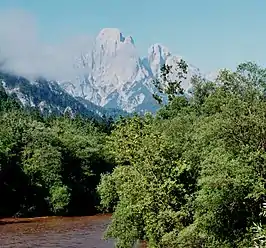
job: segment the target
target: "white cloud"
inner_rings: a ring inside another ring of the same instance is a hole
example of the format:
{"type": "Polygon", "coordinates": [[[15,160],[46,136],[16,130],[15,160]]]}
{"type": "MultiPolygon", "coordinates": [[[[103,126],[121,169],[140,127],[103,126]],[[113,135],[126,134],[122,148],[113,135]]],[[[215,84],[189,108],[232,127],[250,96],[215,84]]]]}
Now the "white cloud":
{"type": "Polygon", "coordinates": [[[60,44],[49,45],[44,43],[38,36],[38,32],[34,18],[27,12],[19,10],[0,11],[0,59],[5,61],[3,68],[14,73],[30,78],[41,76],[52,79],[60,80],[73,79],[77,75],[77,71],[73,66],[75,59],[83,52],[89,52],[92,47],[92,40],[89,36],[74,37],[60,44]]]}

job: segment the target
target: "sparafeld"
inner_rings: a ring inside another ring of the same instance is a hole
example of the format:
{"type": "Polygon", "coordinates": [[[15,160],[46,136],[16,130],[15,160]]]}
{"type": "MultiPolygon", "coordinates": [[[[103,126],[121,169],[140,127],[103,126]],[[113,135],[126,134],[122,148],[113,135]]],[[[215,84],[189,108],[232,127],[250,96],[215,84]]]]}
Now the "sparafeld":
{"type": "MultiPolygon", "coordinates": [[[[167,48],[159,44],[152,45],[148,50],[148,55],[142,59],[139,55],[133,39],[130,35],[126,37],[116,28],[106,28],[101,31],[95,39],[94,46],[89,52],[84,51],[78,60],[76,68],[82,69],[82,73],[75,81],[67,82],[60,82],[64,89],[74,96],[78,96],[86,99],[97,105],[107,107],[121,109],[128,112],[135,112],[150,111],[154,112],[158,107],[152,96],[154,92],[153,80],[159,76],[161,66],[166,63],[174,65],[182,57],[172,55],[167,48]]],[[[199,69],[189,64],[188,74],[187,78],[183,83],[183,87],[187,90],[190,86],[190,79],[192,75],[200,74],[199,69]]]]}

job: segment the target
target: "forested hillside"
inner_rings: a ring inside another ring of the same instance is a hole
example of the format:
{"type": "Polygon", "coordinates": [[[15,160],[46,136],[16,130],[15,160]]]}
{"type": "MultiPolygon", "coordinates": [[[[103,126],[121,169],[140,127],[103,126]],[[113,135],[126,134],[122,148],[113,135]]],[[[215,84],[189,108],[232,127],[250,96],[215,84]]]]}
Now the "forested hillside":
{"type": "MultiPolygon", "coordinates": [[[[206,247],[211,248],[222,247],[226,248],[237,247],[265,247],[264,241],[266,236],[264,212],[266,168],[266,70],[252,63],[240,64],[236,71],[223,70],[215,82],[210,82],[198,77],[192,78],[193,91],[190,96],[184,95],[180,83],[187,73],[187,66],[182,62],[180,66],[180,81],[173,82],[169,80],[170,67],[163,67],[161,80],[155,83],[160,93],[168,96],[169,104],[162,107],[155,116],[149,115],[122,118],[114,123],[100,123],[80,117],[60,116],[42,117],[38,112],[22,109],[15,100],[0,91],[0,190],[1,201],[0,208],[0,216],[78,215],[93,214],[100,204],[102,211],[113,212],[112,221],[105,236],[117,239],[117,247],[124,248],[131,247],[139,240],[145,241],[150,248],[206,247]]],[[[161,103],[160,96],[153,96],[161,103]]]]}

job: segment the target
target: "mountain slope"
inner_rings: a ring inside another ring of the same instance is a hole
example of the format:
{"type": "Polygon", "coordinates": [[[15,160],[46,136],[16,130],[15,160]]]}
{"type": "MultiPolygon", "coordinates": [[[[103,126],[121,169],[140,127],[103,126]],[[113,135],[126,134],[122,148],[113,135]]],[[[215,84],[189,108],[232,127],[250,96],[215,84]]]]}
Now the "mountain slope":
{"type": "MultiPolygon", "coordinates": [[[[153,80],[159,76],[161,66],[166,63],[173,65],[182,58],[175,56],[170,53],[167,48],[159,44],[155,44],[149,48],[147,57],[141,58],[138,54],[133,38],[130,36],[125,37],[118,29],[112,28],[107,28],[102,30],[96,38],[93,48],[89,51],[84,51],[75,65],[79,75],[76,80],[69,82],[58,82],[66,91],[75,96],[81,97],[103,107],[120,109],[129,112],[136,112],[150,111],[154,112],[159,107],[152,96],[155,90],[153,84],[153,80]]],[[[188,70],[188,79],[183,82],[183,87],[187,90],[190,86],[189,81],[192,75],[196,74],[200,74],[199,70],[190,64],[188,70]]]]}
{"type": "Polygon", "coordinates": [[[104,112],[102,108],[93,104],[86,100],[86,105],[66,92],[55,82],[41,79],[34,81],[30,81],[25,78],[17,76],[4,72],[0,72],[0,82],[6,92],[10,95],[14,94],[22,104],[26,107],[31,107],[39,109],[43,114],[62,114],[68,111],[72,114],[80,114],[88,117],[95,118],[99,118],[104,112]]]}
{"type": "MultiPolygon", "coordinates": [[[[63,113],[68,110],[74,114],[78,113],[89,116],[114,116],[123,115],[134,112],[142,113],[148,111],[155,113],[159,106],[152,96],[156,90],[152,82],[159,77],[161,65],[167,64],[175,66],[182,57],[173,55],[167,48],[158,43],[151,46],[148,50],[147,56],[141,58],[139,55],[133,39],[130,35],[125,37],[117,28],[106,28],[101,31],[96,38],[93,45],[89,44],[87,48],[82,47],[81,55],[77,54],[77,59],[73,59],[72,64],[67,68],[74,67],[74,74],[68,80],[60,81],[54,77],[53,81],[44,79],[32,80],[6,73],[0,73],[0,80],[8,94],[15,93],[22,103],[26,106],[36,107],[45,113],[63,113]]],[[[194,75],[200,75],[199,69],[189,64],[187,79],[182,82],[182,86],[187,90],[191,87],[190,82],[190,78],[194,75]]],[[[177,76],[177,71],[172,75],[173,81],[177,76]]]]}

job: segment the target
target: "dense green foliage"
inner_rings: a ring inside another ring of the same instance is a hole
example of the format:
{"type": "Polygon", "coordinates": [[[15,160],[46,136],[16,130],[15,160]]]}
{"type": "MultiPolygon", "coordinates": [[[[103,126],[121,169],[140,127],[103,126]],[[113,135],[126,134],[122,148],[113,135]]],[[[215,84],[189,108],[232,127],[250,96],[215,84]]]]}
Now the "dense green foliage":
{"type": "Polygon", "coordinates": [[[266,159],[266,70],[251,63],[240,64],[235,72],[222,70],[216,82],[210,82],[198,77],[193,79],[193,95],[187,97],[177,92],[181,84],[175,83],[176,91],[172,88],[174,84],[161,84],[162,91],[170,94],[168,105],[162,107],[155,117],[150,116],[129,118],[119,121],[107,139],[105,151],[116,166],[112,173],[104,174],[98,187],[103,209],[114,212],[111,223],[105,235],[117,239],[117,246],[122,248],[131,247],[139,240],[144,240],[151,248],[198,247],[265,247],[265,236],[263,206],[265,199],[266,159]]]}
{"type": "Polygon", "coordinates": [[[266,70],[252,63],[246,63],[239,65],[236,71],[223,70],[215,82],[207,81],[197,76],[192,79],[193,91],[191,95],[185,95],[179,83],[186,77],[187,67],[182,60],[179,65],[180,73],[177,81],[171,82],[169,75],[171,67],[163,67],[161,80],[156,82],[159,93],[167,95],[167,105],[160,96],[154,95],[162,107],[155,116],[150,115],[122,118],[113,125],[111,119],[105,118],[105,123],[98,123],[79,117],[72,118],[67,116],[55,117],[43,117],[37,112],[24,110],[0,88],[0,216],[67,215],[82,215],[96,212],[96,206],[100,203],[102,210],[113,212],[112,220],[106,233],[107,237],[115,238],[117,247],[123,248],[132,247],[137,241],[145,241],[150,248],[214,248],[218,247],[231,248],[266,247],[265,207],[266,163],[266,70]]]}
{"type": "Polygon", "coordinates": [[[97,127],[91,121],[79,118],[72,119],[66,116],[62,117],[57,117],[43,118],[36,112],[22,110],[13,98],[7,96],[2,89],[0,95],[0,189],[1,204],[0,205],[0,216],[29,216],[69,214],[70,215],[83,215],[93,213],[96,211],[95,207],[98,203],[98,198],[96,192],[96,187],[100,179],[100,173],[110,171],[111,167],[102,152],[106,133],[102,132],[103,126],[97,127]]]}

